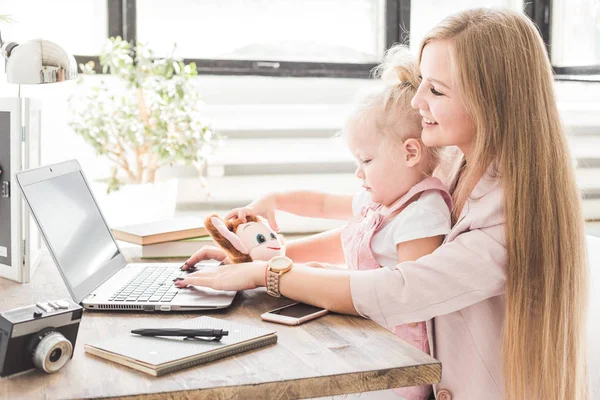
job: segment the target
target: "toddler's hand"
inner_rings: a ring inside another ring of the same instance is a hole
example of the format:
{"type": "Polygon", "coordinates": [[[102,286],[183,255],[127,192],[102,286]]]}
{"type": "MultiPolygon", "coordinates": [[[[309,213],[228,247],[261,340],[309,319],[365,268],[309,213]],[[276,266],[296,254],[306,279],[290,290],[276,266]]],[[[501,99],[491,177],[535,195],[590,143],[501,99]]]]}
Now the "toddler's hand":
{"type": "Polygon", "coordinates": [[[254,201],[247,206],[233,209],[226,214],[225,219],[230,219],[236,217],[245,222],[247,222],[246,217],[249,215],[257,215],[266,218],[271,228],[277,232],[279,232],[279,228],[275,218],[276,202],[276,194],[269,194],[254,201]]]}

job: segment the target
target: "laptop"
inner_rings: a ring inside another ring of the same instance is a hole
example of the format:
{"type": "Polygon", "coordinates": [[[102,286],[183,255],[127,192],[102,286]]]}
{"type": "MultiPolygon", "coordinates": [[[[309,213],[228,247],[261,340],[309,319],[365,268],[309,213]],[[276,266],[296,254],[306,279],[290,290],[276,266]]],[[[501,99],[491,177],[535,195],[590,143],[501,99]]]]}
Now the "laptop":
{"type": "MultiPolygon", "coordinates": [[[[236,291],[218,291],[197,286],[181,289],[174,286],[173,279],[184,276],[188,273],[180,270],[182,263],[127,263],[94,197],[79,163],[75,159],[57,164],[16,173],[16,180],[51,255],[74,301],[89,310],[187,311],[218,309],[230,306],[236,294],[236,291]]],[[[196,268],[217,268],[220,263],[214,259],[196,264],[196,268]]]]}

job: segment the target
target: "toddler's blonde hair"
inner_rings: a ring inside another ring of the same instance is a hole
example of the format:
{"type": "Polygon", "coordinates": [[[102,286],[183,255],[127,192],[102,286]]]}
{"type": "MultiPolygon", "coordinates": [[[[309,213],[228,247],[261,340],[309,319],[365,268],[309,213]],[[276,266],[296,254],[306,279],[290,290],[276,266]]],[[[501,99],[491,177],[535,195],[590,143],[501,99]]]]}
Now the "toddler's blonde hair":
{"type": "MultiPolygon", "coordinates": [[[[411,108],[411,100],[415,95],[420,84],[420,79],[415,58],[406,46],[398,44],[389,49],[386,53],[383,62],[373,70],[374,77],[380,80],[379,85],[376,89],[362,96],[358,101],[349,119],[348,124],[367,122],[374,125],[374,129],[383,140],[382,145],[394,151],[409,138],[420,139],[422,129],[421,122],[422,118],[417,110],[411,108]]],[[[423,163],[422,168],[424,174],[431,175],[439,162],[440,156],[440,149],[424,146],[421,142],[423,163]]]]}

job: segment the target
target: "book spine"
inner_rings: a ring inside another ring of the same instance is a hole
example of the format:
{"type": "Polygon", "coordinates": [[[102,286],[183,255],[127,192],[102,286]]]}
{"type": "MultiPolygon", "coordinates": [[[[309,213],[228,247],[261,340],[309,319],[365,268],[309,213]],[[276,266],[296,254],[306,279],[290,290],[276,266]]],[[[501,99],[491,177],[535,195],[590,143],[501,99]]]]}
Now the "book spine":
{"type": "Polygon", "coordinates": [[[220,353],[215,354],[190,361],[189,362],[163,369],[157,371],[157,376],[161,376],[183,369],[197,365],[206,363],[243,352],[262,347],[271,344],[275,344],[278,338],[276,335],[263,341],[252,343],[248,345],[236,348],[220,353]]]}

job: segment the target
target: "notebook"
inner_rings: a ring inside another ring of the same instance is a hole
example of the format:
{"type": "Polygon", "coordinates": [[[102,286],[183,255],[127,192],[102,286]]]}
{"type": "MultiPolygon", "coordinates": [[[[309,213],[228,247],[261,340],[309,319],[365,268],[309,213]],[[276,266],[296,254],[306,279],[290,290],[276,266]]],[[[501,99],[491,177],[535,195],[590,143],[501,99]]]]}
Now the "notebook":
{"type": "Polygon", "coordinates": [[[140,245],[146,245],[171,241],[191,238],[208,235],[208,232],[204,226],[204,219],[199,217],[184,217],[180,218],[175,218],[168,220],[151,222],[120,227],[112,228],[112,232],[115,239],[124,241],[140,245]]]}
{"type": "MultiPolygon", "coordinates": [[[[209,329],[223,329],[229,331],[229,335],[224,337],[219,341],[186,341],[181,338],[165,337],[144,337],[132,334],[126,334],[113,337],[96,343],[84,344],[85,352],[138,370],[154,376],[160,376],[186,368],[216,360],[225,357],[268,345],[278,342],[276,332],[272,330],[210,317],[204,316],[199,318],[189,319],[173,324],[161,324],[160,328],[209,329]]],[[[158,328],[154,326],[141,326],[135,328],[158,328]]]]}

